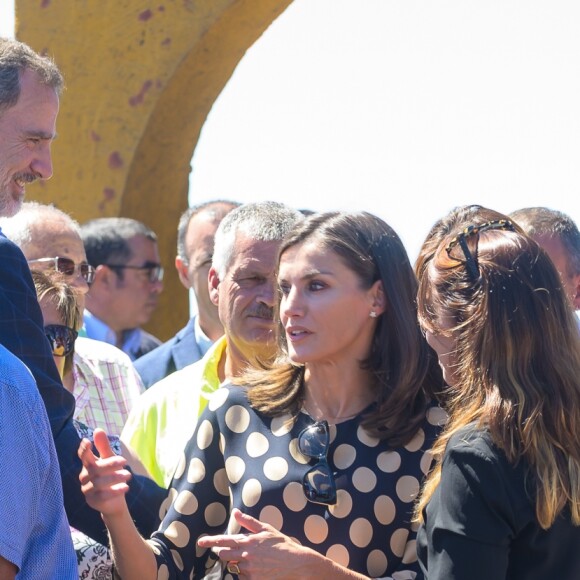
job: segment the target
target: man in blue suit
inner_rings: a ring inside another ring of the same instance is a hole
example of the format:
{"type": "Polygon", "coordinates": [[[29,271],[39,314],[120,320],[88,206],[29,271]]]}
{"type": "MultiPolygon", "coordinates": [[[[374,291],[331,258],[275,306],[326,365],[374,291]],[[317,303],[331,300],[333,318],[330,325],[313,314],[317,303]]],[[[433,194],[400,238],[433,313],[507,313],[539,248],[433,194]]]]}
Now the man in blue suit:
{"type": "Polygon", "coordinates": [[[224,334],[218,315],[217,307],[210,300],[208,286],[208,275],[212,260],[215,233],[223,217],[240,204],[231,201],[217,200],[199,204],[188,209],[181,216],[178,227],[176,267],[180,280],[185,288],[193,290],[196,298],[198,313],[191,318],[186,326],[168,341],[135,361],[135,366],[147,388],[175,371],[183,368],[202,358],[213,343],[224,334]]]}
{"type": "MultiPolygon", "coordinates": [[[[32,373],[46,409],[59,461],[65,507],[70,524],[101,543],[109,543],[100,514],[88,506],[81,491],[78,477],[81,469],[81,463],[77,455],[80,440],[72,421],[75,403],[73,395],[62,386],[43,327],[43,320],[28,265],[20,249],[0,232],[0,343],[22,361],[32,373]]],[[[52,174],[51,145],[55,135],[55,128],[63,79],[56,65],[49,59],[38,55],[25,44],[9,39],[0,39],[0,215],[10,217],[19,211],[24,197],[25,185],[39,179],[49,179],[52,174]]],[[[157,523],[159,506],[166,494],[149,479],[133,477],[130,501],[132,513],[143,533],[151,532],[157,523]]]]}

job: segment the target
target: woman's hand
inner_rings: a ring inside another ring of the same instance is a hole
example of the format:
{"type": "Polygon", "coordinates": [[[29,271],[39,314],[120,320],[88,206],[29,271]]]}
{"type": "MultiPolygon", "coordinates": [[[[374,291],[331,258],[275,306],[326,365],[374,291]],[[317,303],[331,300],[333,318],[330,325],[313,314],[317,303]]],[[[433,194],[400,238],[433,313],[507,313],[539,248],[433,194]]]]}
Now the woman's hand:
{"type": "Polygon", "coordinates": [[[199,538],[198,545],[204,548],[211,548],[228,566],[228,570],[244,578],[265,578],[281,580],[287,578],[327,577],[319,569],[317,573],[315,564],[323,560],[331,564],[328,560],[312,550],[297,543],[271,526],[243,513],[236,508],[232,512],[235,520],[251,534],[241,534],[206,536],[199,538]]]}
{"type": "Polygon", "coordinates": [[[93,455],[90,441],[83,439],[79,447],[78,454],[83,465],[79,478],[81,483],[81,488],[89,505],[94,509],[100,512],[105,516],[113,516],[126,512],[127,506],[124,497],[129,488],[127,484],[132,474],[125,467],[127,462],[125,458],[115,455],[110,446],[106,433],[101,429],[94,429],[94,443],[100,457],[93,455]]]}

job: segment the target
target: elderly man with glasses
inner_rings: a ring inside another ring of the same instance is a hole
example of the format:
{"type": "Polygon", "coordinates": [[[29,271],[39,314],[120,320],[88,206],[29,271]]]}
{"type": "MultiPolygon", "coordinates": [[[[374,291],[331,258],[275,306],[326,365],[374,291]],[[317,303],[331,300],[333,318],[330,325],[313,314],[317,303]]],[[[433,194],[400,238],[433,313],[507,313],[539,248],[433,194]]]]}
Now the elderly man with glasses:
{"type": "Polygon", "coordinates": [[[141,328],[150,318],[157,305],[159,295],[163,288],[163,269],[160,263],[156,234],[142,223],[128,218],[113,217],[93,219],[81,226],[81,234],[89,262],[95,269],[95,277],[86,301],[85,326],[87,336],[120,347],[133,361],[160,345],[161,341],[141,328]]]}
{"type": "MultiPolygon", "coordinates": [[[[75,341],[74,350],[66,358],[63,380],[64,386],[74,395],[76,402],[74,419],[93,427],[105,427],[111,435],[119,436],[132,408],[144,390],[141,380],[128,356],[119,349],[111,345],[84,337],[80,337],[75,341]]],[[[95,277],[95,269],[87,261],[79,226],[70,216],[55,207],[32,202],[22,204],[21,211],[13,217],[0,219],[0,225],[8,237],[19,246],[26,258],[31,270],[56,271],[61,273],[65,282],[76,290],[78,309],[83,312],[88,291],[95,277]]]]}

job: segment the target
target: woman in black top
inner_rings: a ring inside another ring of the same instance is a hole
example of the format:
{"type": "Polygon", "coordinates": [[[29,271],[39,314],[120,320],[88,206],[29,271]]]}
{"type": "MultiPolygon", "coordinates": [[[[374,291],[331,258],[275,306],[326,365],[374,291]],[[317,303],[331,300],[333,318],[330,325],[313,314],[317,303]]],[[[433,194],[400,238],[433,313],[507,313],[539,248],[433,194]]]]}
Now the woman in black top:
{"type": "Polygon", "coordinates": [[[419,560],[428,580],[572,580],[580,577],[580,340],[575,317],[562,289],[558,273],[546,254],[506,218],[470,227],[445,239],[423,270],[418,296],[420,321],[429,342],[438,355],[449,388],[448,399],[449,421],[433,450],[437,462],[426,482],[415,514],[422,524],[418,537],[419,560]]]}

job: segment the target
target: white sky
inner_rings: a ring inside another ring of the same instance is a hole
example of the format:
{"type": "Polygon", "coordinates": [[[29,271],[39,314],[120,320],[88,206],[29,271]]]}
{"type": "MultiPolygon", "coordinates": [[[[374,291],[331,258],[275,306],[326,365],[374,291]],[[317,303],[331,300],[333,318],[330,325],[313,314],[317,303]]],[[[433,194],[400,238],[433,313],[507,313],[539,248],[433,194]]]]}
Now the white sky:
{"type": "MultiPolygon", "coordinates": [[[[217,197],[246,201],[276,199],[300,208],[368,210],[382,217],[399,232],[413,260],[423,238],[434,221],[457,204],[478,203],[506,212],[528,205],[545,205],[567,212],[580,224],[580,3],[576,0],[296,0],[249,51],[210,113],[192,162],[191,199],[196,202],[217,197]]],[[[5,33],[6,9],[12,0],[0,0],[0,34],[5,33]]]]}

